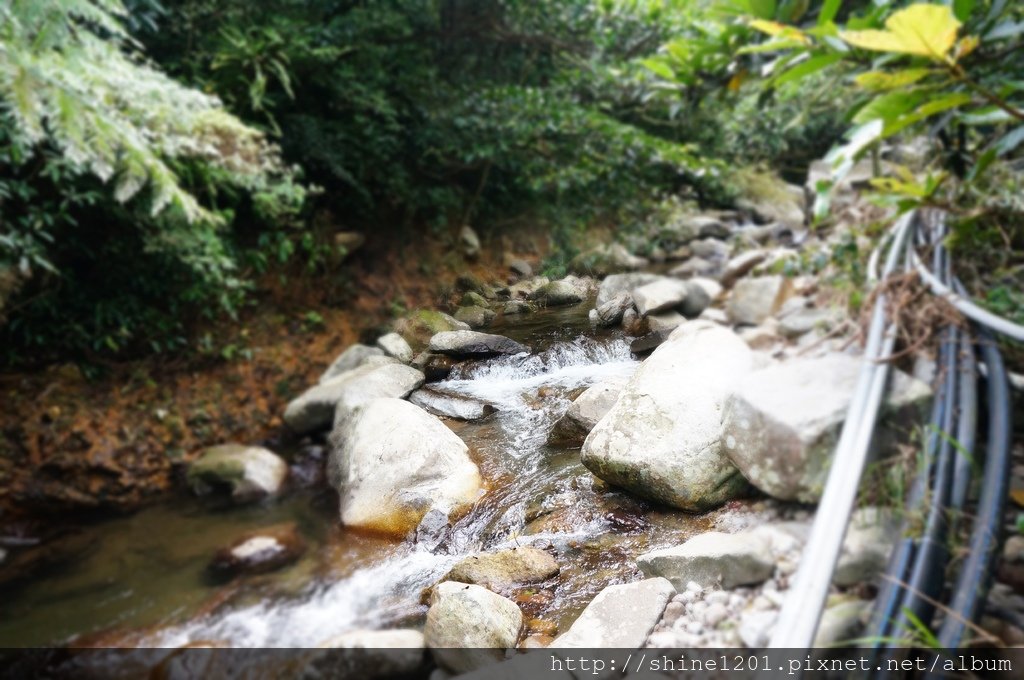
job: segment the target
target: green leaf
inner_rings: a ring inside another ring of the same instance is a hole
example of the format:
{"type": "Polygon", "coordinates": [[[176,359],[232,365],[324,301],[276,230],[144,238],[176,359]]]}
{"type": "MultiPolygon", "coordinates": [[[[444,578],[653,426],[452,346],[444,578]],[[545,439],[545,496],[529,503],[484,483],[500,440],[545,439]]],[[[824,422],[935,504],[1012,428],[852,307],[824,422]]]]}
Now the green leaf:
{"type": "Polygon", "coordinates": [[[958,116],[959,122],[968,125],[992,125],[1006,122],[1012,119],[1012,116],[1004,110],[994,106],[989,106],[970,112],[963,113],[958,116]]]}
{"type": "Polygon", "coordinates": [[[823,26],[831,22],[833,22],[842,4],[842,0],[825,0],[825,1],[819,14],[817,22],[819,26],[823,26]]]}
{"type": "Polygon", "coordinates": [[[956,36],[961,24],[948,6],[918,3],[892,14],[885,22],[885,30],[843,31],[839,36],[849,44],[867,50],[908,54],[925,57],[938,61],[944,61],[956,40],[956,36]]]}
{"type": "Polygon", "coordinates": [[[1024,124],[1009,132],[998,141],[995,147],[997,155],[1004,156],[1017,148],[1024,140],[1024,124]]]}
{"type": "Polygon", "coordinates": [[[642,61],[641,64],[650,71],[661,78],[668,80],[674,80],[675,72],[672,68],[661,59],[655,58],[649,58],[642,61]]]}
{"type": "Polygon", "coordinates": [[[919,107],[912,113],[901,117],[894,121],[887,122],[883,136],[888,137],[915,123],[942,112],[970,103],[972,97],[967,93],[953,93],[927,102],[919,107]]]}
{"type": "Polygon", "coordinates": [[[885,121],[893,120],[915,108],[924,98],[924,94],[917,92],[889,92],[878,96],[869,102],[858,111],[853,118],[854,123],[862,124],[877,119],[885,121]]]}
{"type": "Polygon", "coordinates": [[[953,0],[953,9],[955,17],[962,22],[966,22],[969,18],[974,9],[976,4],[976,0],[953,0]]]}
{"type": "Polygon", "coordinates": [[[855,77],[856,84],[865,89],[876,91],[882,91],[906,87],[915,83],[933,73],[932,69],[922,68],[918,69],[905,69],[893,72],[875,71],[864,72],[855,77]]]}
{"type": "Polygon", "coordinates": [[[843,55],[837,54],[826,54],[809,58],[793,67],[781,74],[772,81],[775,86],[780,86],[798,80],[828,67],[842,60],[843,55]]]}
{"type": "Polygon", "coordinates": [[[775,18],[777,6],[776,0],[747,0],[747,4],[751,14],[761,19],[771,20],[775,18]]]}
{"type": "Polygon", "coordinates": [[[996,159],[998,155],[996,148],[991,148],[986,151],[980,156],[975,164],[971,168],[966,179],[970,182],[975,182],[980,178],[996,159]]]}

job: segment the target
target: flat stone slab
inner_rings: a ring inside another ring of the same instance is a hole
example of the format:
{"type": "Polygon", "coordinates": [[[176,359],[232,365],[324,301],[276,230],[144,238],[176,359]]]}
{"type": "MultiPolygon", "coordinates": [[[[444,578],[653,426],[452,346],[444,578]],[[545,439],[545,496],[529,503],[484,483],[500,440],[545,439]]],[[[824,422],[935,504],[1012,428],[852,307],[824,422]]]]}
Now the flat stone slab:
{"type": "Polygon", "coordinates": [[[504,336],[471,331],[449,331],[436,334],[430,340],[428,349],[433,352],[455,356],[484,358],[499,355],[512,355],[531,351],[530,348],[504,336]]]}
{"type": "Polygon", "coordinates": [[[548,648],[603,648],[638,649],[644,645],[650,633],[661,617],[669,601],[676,591],[672,584],[665,578],[651,578],[639,582],[609,586],[602,590],[586,608],[568,631],[554,640],[548,648]]]}
{"type": "Polygon", "coordinates": [[[762,534],[747,532],[732,534],[717,532],[708,532],[694,537],[679,546],[653,551],[637,557],[637,565],[645,575],[668,578],[676,588],[682,590],[690,581],[705,587],[720,585],[727,590],[738,586],[758,584],[771,577],[774,567],[770,540],[762,534]]]}

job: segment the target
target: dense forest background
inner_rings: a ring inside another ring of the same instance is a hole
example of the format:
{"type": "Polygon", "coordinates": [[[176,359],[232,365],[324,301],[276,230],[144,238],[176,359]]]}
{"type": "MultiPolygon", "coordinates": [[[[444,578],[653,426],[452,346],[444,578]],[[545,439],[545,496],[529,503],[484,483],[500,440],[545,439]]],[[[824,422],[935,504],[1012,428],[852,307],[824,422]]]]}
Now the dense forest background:
{"type": "MultiPolygon", "coordinates": [[[[87,364],[128,357],[223,351],[208,328],[246,313],[268,284],[318,291],[325,304],[343,304],[345,253],[354,244],[338,235],[355,230],[387,242],[425,233],[454,242],[462,224],[491,235],[522,218],[544,226],[557,246],[546,265],[554,273],[575,254],[573,235],[601,223],[626,233],[674,200],[729,207],[765,169],[802,184],[809,163],[833,149],[837,174],[859,156],[878,156],[883,140],[898,135],[925,135],[938,149],[926,175],[898,176],[877,186],[882,200],[898,206],[943,205],[960,217],[964,242],[1004,244],[1020,209],[1019,159],[1024,61],[1019,58],[1024,21],[1018,3],[994,0],[930,3],[945,13],[925,16],[923,47],[899,42],[899,27],[885,22],[914,3],[875,1],[741,0],[542,0],[243,1],[239,0],[7,0],[0,5],[0,363],[9,370],[69,359],[87,364]],[[853,31],[890,36],[890,42],[856,42],[853,31]]],[[[1019,291],[999,285],[991,304],[1018,315],[1019,291]]],[[[827,200],[821,200],[817,220],[827,220],[827,200]]]]}

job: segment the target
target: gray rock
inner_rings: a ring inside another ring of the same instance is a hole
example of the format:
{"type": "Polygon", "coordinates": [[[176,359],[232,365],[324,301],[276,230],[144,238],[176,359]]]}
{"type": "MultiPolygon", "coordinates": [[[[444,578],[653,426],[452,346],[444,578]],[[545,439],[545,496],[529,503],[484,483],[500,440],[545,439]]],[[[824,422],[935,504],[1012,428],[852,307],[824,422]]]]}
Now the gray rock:
{"type": "Polygon", "coordinates": [[[792,284],[790,280],[781,276],[776,275],[742,279],[735,285],[726,305],[726,310],[733,323],[740,324],[757,325],[776,312],[792,293],[792,284]]]}
{"type": "Polygon", "coordinates": [[[719,282],[713,279],[702,277],[695,277],[688,280],[688,285],[692,288],[700,288],[706,295],[710,302],[716,300],[723,292],[724,288],[719,282]]]}
{"type": "Polygon", "coordinates": [[[533,267],[526,261],[519,258],[509,259],[507,266],[512,273],[522,278],[526,278],[533,275],[533,267]]]}
{"type": "Polygon", "coordinates": [[[638,649],[643,646],[654,627],[660,619],[675,590],[668,580],[661,578],[654,578],[632,583],[608,586],[601,591],[580,615],[567,632],[557,638],[549,645],[549,649],[594,648],[638,649]]]}
{"type": "Polygon", "coordinates": [[[419,672],[425,663],[425,642],[423,632],[411,629],[395,629],[391,630],[354,630],[333,637],[318,645],[321,649],[310,656],[308,669],[322,680],[341,680],[345,678],[364,678],[369,679],[408,676],[419,672]]]}
{"type": "Polygon", "coordinates": [[[531,299],[549,306],[561,306],[579,303],[584,299],[585,294],[575,282],[567,279],[561,279],[549,283],[541,287],[531,295],[531,299]]]}
{"type": "Polygon", "coordinates": [[[686,322],[686,317],[675,311],[669,311],[658,314],[647,316],[647,322],[650,333],[668,333],[676,328],[686,322]]]}
{"type": "Polygon", "coordinates": [[[383,397],[402,398],[424,383],[425,375],[415,368],[396,363],[380,365],[367,364],[337,376],[329,381],[311,388],[287,405],[283,418],[286,424],[297,433],[308,433],[330,425],[338,415],[339,410],[347,411],[371,399],[383,397]]]}
{"type": "Polygon", "coordinates": [[[691,321],[679,327],[638,369],[612,408],[590,433],[581,450],[582,463],[601,479],[637,494],[686,510],[704,510],[729,500],[745,488],[745,481],[726,456],[721,441],[721,410],[733,385],[753,367],[753,354],[743,341],[729,330],[707,321],[691,321]]]}
{"type": "Polygon", "coordinates": [[[778,616],[778,612],[773,610],[746,610],[741,614],[737,631],[741,641],[748,649],[764,649],[768,644],[778,616]]]}
{"type": "Polygon", "coordinates": [[[805,221],[805,208],[806,200],[803,188],[787,183],[772,173],[751,171],[743,172],[733,177],[741,185],[742,197],[736,201],[737,208],[751,213],[763,223],[779,222],[792,229],[802,229],[805,221]]]}
{"type": "Polygon", "coordinates": [[[813,644],[815,648],[829,647],[845,643],[852,643],[860,634],[863,627],[862,618],[869,609],[870,602],[859,600],[847,600],[830,605],[823,612],[813,644]]]}
{"type": "Polygon", "coordinates": [[[445,355],[428,352],[422,352],[413,359],[412,365],[423,372],[427,382],[434,382],[447,379],[452,369],[457,362],[454,358],[445,355]]]}
{"type": "Polygon", "coordinates": [[[624,376],[608,379],[591,386],[575,399],[565,414],[553,427],[548,440],[549,444],[561,446],[580,446],[593,428],[612,407],[629,378],[624,376]]]}
{"type": "Polygon", "coordinates": [[[731,248],[728,244],[716,239],[704,239],[690,244],[692,255],[714,263],[723,263],[727,261],[731,253],[731,248]]]}
{"type": "Polygon", "coordinates": [[[691,258],[670,270],[668,274],[673,277],[685,279],[693,277],[716,277],[721,269],[721,265],[699,257],[691,257],[691,258]]]}
{"type": "Polygon", "coordinates": [[[774,567],[770,541],[763,535],[756,532],[745,532],[734,534],[709,532],[695,536],[679,546],[652,551],[637,557],[637,565],[646,576],[659,576],[669,579],[678,591],[684,589],[688,583],[693,582],[705,587],[719,585],[726,589],[762,583],[771,577],[774,567]]]}
{"type": "Polygon", "coordinates": [[[498,411],[493,405],[463,395],[446,393],[426,386],[413,392],[409,397],[410,402],[422,408],[433,415],[469,421],[482,419],[498,411]]]}
{"type": "Polygon", "coordinates": [[[479,256],[481,248],[481,244],[477,233],[470,226],[466,225],[460,229],[459,236],[459,246],[461,251],[467,258],[474,259],[479,256]]]}
{"type": "Polygon", "coordinates": [[[835,309],[801,308],[790,311],[780,318],[778,329],[781,334],[788,338],[794,338],[815,330],[830,330],[841,318],[841,314],[835,309]]]}
{"type": "Polygon", "coordinates": [[[634,354],[641,356],[652,352],[663,344],[668,339],[673,330],[660,330],[647,333],[631,342],[630,347],[630,351],[634,354]]]}
{"type": "Polygon", "coordinates": [[[455,673],[465,673],[502,659],[506,650],[515,647],[523,622],[522,613],[514,603],[480,586],[449,581],[434,587],[424,629],[425,641],[438,664],[455,673]]]}
{"type": "Polygon", "coordinates": [[[515,548],[488,553],[480,553],[467,557],[459,562],[442,578],[441,582],[453,581],[459,583],[479,585],[497,593],[509,594],[518,586],[544,581],[559,573],[559,566],[553,557],[546,551],[534,547],[520,546],[515,548]]]}
{"type": "Polygon", "coordinates": [[[700,316],[711,304],[712,298],[708,291],[712,286],[706,286],[699,282],[706,281],[713,284],[714,282],[707,279],[700,278],[697,278],[684,282],[688,292],[685,299],[678,309],[687,319],[694,319],[700,316]]]}
{"type": "Polygon", "coordinates": [[[539,276],[534,277],[520,281],[513,285],[509,286],[507,290],[509,297],[513,300],[530,298],[540,289],[551,282],[547,277],[539,276]]]}
{"type": "Polygon", "coordinates": [[[620,292],[609,300],[595,308],[597,326],[606,327],[615,326],[621,322],[626,310],[631,309],[634,303],[631,295],[627,292],[620,292]]]}
{"type": "Polygon", "coordinates": [[[463,306],[458,309],[454,315],[456,319],[467,324],[474,329],[489,326],[496,316],[496,313],[486,307],[474,306],[463,306]]]}
{"type": "Polygon", "coordinates": [[[469,291],[464,293],[459,303],[461,307],[467,307],[476,306],[486,308],[488,308],[489,304],[486,298],[478,292],[473,291],[469,291]]]}
{"type": "Polygon", "coordinates": [[[469,330],[469,325],[459,321],[447,314],[434,310],[421,309],[413,312],[401,319],[396,320],[394,324],[395,331],[402,335],[415,349],[421,349],[427,344],[433,335],[446,331],[469,330]]]}
{"type": "Polygon", "coordinates": [[[479,471],[468,455],[468,447],[436,418],[417,406],[401,399],[375,399],[356,408],[349,418],[337,425],[331,435],[332,449],[328,464],[328,479],[339,492],[342,524],[402,537],[414,530],[430,509],[438,509],[447,514],[467,507],[477,499],[482,487],[479,471]]]}
{"type": "Polygon", "coordinates": [[[646,325],[640,318],[634,307],[630,306],[623,314],[621,325],[624,331],[628,334],[634,336],[640,335],[646,332],[646,325]]]}
{"type": "Polygon", "coordinates": [[[722,285],[726,288],[732,287],[736,281],[743,277],[758,265],[766,260],[768,253],[763,250],[751,250],[738,255],[730,259],[726,265],[719,280],[722,285]]]}
{"type": "Polygon", "coordinates": [[[377,345],[388,355],[403,363],[410,363],[414,357],[412,349],[406,340],[399,333],[391,332],[377,339],[377,345]]]}
{"type": "MultiPolygon", "coordinates": [[[[845,354],[832,354],[819,358],[800,358],[755,371],[740,379],[726,402],[722,422],[726,454],[752,484],[774,498],[814,503],[820,498],[835,448],[861,368],[861,360],[845,354]]],[[[899,427],[905,427],[925,405],[931,395],[928,386],[897,370],[887,399],[886,412],[880,423],[881,442],[892,441],[899,427]]]]}
{"type": "Polygon", "coordinates": [[[731,234],[731,229],[726,224],[716,217],[708,216],[699,216],[694,218],[693,222],[698,226],[698,234],[699,238],[704,239],[711,238],[723,240],[728,238],[731,234]]]}
{"type": "Polygon", "coordinates": [[[620,242],[602,245],[585,252],[579,254],[570,261],[569,268],[573,273],[592,275],[600,277],[612,274],[637,270],[648,265],[648,260],[631,254],[620,242]]]}
{"type": "Polygon", "coordinates": [[[319,383],[323,384],[338,376],[361,366],[368,358],[376,356],[384,356],[384,351],[378,347],[372,347],[361,344],[354,344],[343,351],[320,377],[319,383]]]}
{"type": "Polygon", "coordinates": [[[230,545],[217,551],[208,567],[209,571],[219,577],[231,577],[244,573],[256,574],[270,572],[292,563],[299,559],[305,550],[305,543],[301,536],[295,523],[284,523],[262,529],[241,538],[230,545]]]}
{"type": "Polygon", "coordinates": [[[880,508],[869,507],[859,509],[853,514],[833,577],[833,583],[841,587],[847,587],[860,583],[875,582],[884,571],[895,543],[899,536],[898,524],[891,513],[880,508]]]}
{"type": "Polygon", "coordinates": [[[632,290],[632,296],[638,312],[641,317],[673,309],[682,305],[686,299],[690,289],[684,282],[667,277],[663,277],[632,290]]]}
{"type": "Polygon", "coordinates": [[[599,307],[621,293],[630,293],[637,288],[661,279],[660,274],[638,273],[613,274],[605,278],[601,283],[598,289],[596,304],[599,307]]]}
{"type": "Polygon", "coordinates": [[[536,311],[536,307],[531,303],[521,300],[511,300],[506,302],[503,308],[503,313],[506,315],[511,315],[532,313],[536,311]]]}
{"type": "Polygon", "coordinates": [[[512,355],[531,351],[528,347],[503,336],[470,331],[453,331],[440,333],[432,337],[428,346],[430,351],[452,356],[472,358],[483,358],[501,355],[512,355]]]}
{"type": "Polygon", "coordinates": [[[188,484],[196,494],[204,495],[218,488],[228,488],[235,502],[247,502],[278,494],[288,474],[287,464],[278,456],[265,448],[229,443],[205,449],[189,467],[187,475],[188,484]]]}

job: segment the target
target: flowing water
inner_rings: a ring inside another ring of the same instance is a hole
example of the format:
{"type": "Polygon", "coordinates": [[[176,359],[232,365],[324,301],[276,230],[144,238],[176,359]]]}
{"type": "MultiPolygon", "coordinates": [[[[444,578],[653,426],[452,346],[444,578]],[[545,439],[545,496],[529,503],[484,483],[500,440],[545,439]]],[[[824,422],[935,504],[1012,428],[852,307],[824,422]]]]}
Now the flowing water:
{"type": "Polygon", "coordinates": [[[675,543],[706,528],[706,520],[653,507],[605,487],[580,464],[578,450],[551,447],[545,442],[551,428],[581,389],[603,379],[631,374],[638,365],[620,334],[593,332],[586,323],[586,305],[503,320],[492,330],[531,345],[533,353],[458,366],[447,381],[432,385],[438,391],[485,401],[499,411],[479,422],[447,422],[468,445],[490,489],[473,509],[430,541],[388,540],[358,534],[336,526],[336,499],[329,493],[299,493],[265,505],[217,511],[186,497],[81,531],[75,557],[0,592],[0,646],[52,644],[99,631],[115,631],[98,639],[171,648],[209,639],[243,647],[310,647],[347,630],[419,624],[425,612],[420,593],[469,553],[527,544],[552,549],[562,570],[557,577],[514,594],[527,618],[547,620],[563,631],[603,586],[636,578],[633,558],[640,552],[675,543]],[[286,520],[295,522],[312,547],[299,562],[277,573],[239,579],[229,585],[211,583],[205,568],[213,552],[248,531],[286,520]]]}

